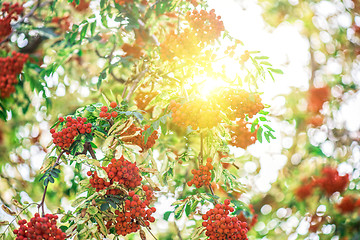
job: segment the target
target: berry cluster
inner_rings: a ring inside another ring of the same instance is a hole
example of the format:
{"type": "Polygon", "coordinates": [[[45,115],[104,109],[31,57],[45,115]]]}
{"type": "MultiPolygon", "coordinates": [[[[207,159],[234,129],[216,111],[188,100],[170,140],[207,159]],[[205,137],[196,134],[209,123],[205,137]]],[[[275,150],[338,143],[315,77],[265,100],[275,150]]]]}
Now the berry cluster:
{"type": "Polygon", "coordinates": [[[191,126],[195,130],[199,128],[203,129],[204,128],[211,128],[217,125],[222,121],[219,110],[207,101],[202,99],[198,99],[196,100],[188,101],[182,104],[172,101],[169,106],[172,112],[172,121],[177,125],[183,127],[191,126]]]}
{"type": "Polygon", "coordinates": [[[29,55],[15,52],[13,52],[11,57],[9,56],[4,58],[0,58],[0,70],[1,68],[0,77],[0,98],[6,98],[10,96],[14,91],[15,93],[15,86],[18,82],[17,75],[21,73],[23,66],[26,61],[29,55]]]}
{"type": "MultiPolygon", "coordinates": [[[[314,190],[314,181],[310,181],[310,182],[298,187],[299,188],[295,189],[295,194],[297,198],[301,201],[306,199],[308,197],[312,195],[314,190]]],[[[305,180],[301,181],[303,182],[307,181],[305,180]]]]}
{"type": "Polygon", "coordinates": [[[198,0],[186,0],[189,2],[195,7],[197,7],[199,3],[198,4],[198,0]]]}
{"type": "Polygon", "coordinates": [[[235,55],[235,51],[237,47],[241,42],[240,40],[236,40],[234,44],[235,45],[228,46],[224,53],[230,56],[231,57],[233,57],[235,55]]]}
{"type": "Polygon", "coordinates": [[[16,229],[13,231],[16,236],[17,234],[16,240],[33,240],[46,239],[53,240],[57,239],[58,240],[62,240],[66,239],[66,234],[59,229],[56,225],[56,221],[59,216],[51,214],[47,214],[43,217],[39,217],[41,216],[36,212],[34,216],[28,223],[25,219],[19,220],[18,224],[20,225],[19,229],[16,229]]]}
{"type": "Polygon", "coordinates": [[[250,93],[242,89],[225,88],[219,91],[218,95],[215,97],[217,102],[220,106],[225,112],[230,120],[234,120],[237,118],[244,118],[247,114],[250,118],[257,114],[261,110],[265,108],[261,101],[259,94],[255,93],[250,93]]]}
{"type": "Polygon", "coordinates": [[[151,125],[145,125],[143,130],[142,128],[137,127],[133,124],[121,134],[122,138],[120,139],[126,143],[128,143],[139,146],[141,148],[141,152],[143,152],[149,149],[155,145],[155,142],[158,138],[158,132],[155,130],[148,138],[146,143],[145,145],[145,140],[143,134],[143,132],[147,130],[150,126],[151,125]]]}
{"type": "Polygon", "coordinates": [[[247,240],[247,233],[248,231],[246,222],[242,222],[235,216],[233,217],[229,216],[229,213],[233,212],[234,208],[229,206],[231,200],[226,199],[223,204],[216,204],[214,209],[211,209],[205,213],[202,217],[204,221],[202,224],[206,229],[205,235],[209,237],[209,239],[214,240],[227,240],[231,239],[242,240],[247,240]]]}
{"type": "Polygon", "coordinates": [[[204,44],[200,43],[194,33],[187,28],[182,33],[178,34],[172,31],[167,36],[165,40],[161,43],[160,47],[160,54],[162,59],[166,60],[171,61],[175,59],[191,59],[199,55],[202,49],[203,45],[204,44]]]}
{"type": "Polygon", "coordinates": [[[245,50],[243,54],[240,56],[240,60],[239,62],[240,64],[244,64],[250,57],[250,54],[248,50],[245,50]]]}
{"type": "Polygon", "coordinates": [[[125,236],[140,229],[140,226],[144,226],[148,227],[151,223],[155,221],[155,218],[151,216],[156,211],[156,207],[149,207],[151,201],[153,196],[153,192],[148,186],[144,185],[142,188],[145,193],[142,200],[140,195],[137,194],[133,191],[129,191],[128,198],[125,202],[124,206],[123,211],[116,210],[115,213],[117,215],[116,220],[115,226],[116,232],[119,235],[125,236]]]}
{"type": "Polygon", "coordinates": [[[70,27],[71,23],[70,25],[69,15],[61,17],[53,17],[51,21],[51,23],[52,23],[56,24],[58,29],[57,30],[56,32],[58,33],[62,33],[68,31],[70,27]]]}
{"type": "Polygon", "coordinates": [[[257,130],[253,131],[252,133],[248,127],[249,123],[242,119],[241,119],[236,122],[237,126],[230,126],[228,127],[231,138],[231,139],[228,144],[245,149],[249,146],[255,143],[257,139],[257,130]]]}
{"type": "MultiPolygon", "coordinates": [[[[110,164],[106,167],[102,167],[106,172],[110,182],[107,182],[104,178],[99,178],[97,172],[88,171],[87,175],[92,177],[90,181],[91,186],[97,190],[95,191],[99,191],[105,189],[112,185],[115,181],[116,182],[122,185],[127,189],[133,189],[140,185],[142,179],[139,173],[139,169],[136,164],[124,159],[123,155],[120,159],[113,158],[110,164]]],[[[107,194],[117,195],[121,192],[119,189],[108,189],[107,194]]]]}
{"type": "Polygon", "coordinates": [[[359,209],[360,207],[360,198],[356,200],[357,199],[353,196],[347,195],[349,196],[344,196],[339,204],[336,205],[336,207],[341,213],[345,214],[353,212],[355,209],[359,209]]]}
{"type": "Polygon", "coordinates": [[[70,4],[74,7],[76,11],[80,12],[84,11],[88,9],[90,4],[90,0],[80,0],[79,4],[77,6],[76,1],[77,0],[75,0],[70,4]]]}
{"type": "Polygon", "coordinates": [[[321,110],[324,103],[329,100],[330,94],[330,89],[328,86],[324,86],[326,87],[316,88],[314,87],[309,89],[308,96],[308,109],[310,112],[317,113],[321,110]]]}
{"type": "Polygon", "coordinates": [[[127,43],[125,43],[122,45],[122,49],[125,53],[124,57],[131,57],[137,59],[138,59],[144,55],[142,48],[134,44],[135,45],[131,45],[127,43]]]}
{"type": "Polygon", "coordinates": [[[253,217],[247,217],[245,216],[243,211],[242,210],[238,216],[237,214],[237,218],[242,222],[246,222],[247,224],[247,228],[250,232],[250,230],[258,221],[258,214],[255,214],[255,211],[252,204],[249,205],[250,212],[252,216],[253,217]]]}
{"type": "Polygon", "coordinates": [[[135,99],[136,104],[138,108],[145,111],[149,113],[152,113],[154,109],[154,106],[147,108],[147,107],[153,98],[154,99],[158,94],[158,92],[149,92],[139,91],[136,96],[135,99]]]}
{"type": "Polygon", "coordinates": [[[12,20],[17,20],[19,15],[23,12],[24,8],[18,3],[11,4],[8,2],[4,2],[2,5],[1,13],[0,18],[0,42],[12,32],[11,23],[12,20]]]}
{"type": "Polygon", "coordinates": [[[323,176],[315,180],[315,184],[320,187],[321,190],[325,192],[327,196],[331,196],[332,194],[336,192],[340,192],[340,193],[344,192],[349,182],[349,175],[347,174],[343,176],[340,176],[336,168],[326,167],[322,170],[322,172],[323,176]]]}
{"type": "Polygon", "coordinates": [[[50,132],[52,135],[53,139],[53,143],[63,149],[65,149],[69,148],[74,141],[75,137],[80,134],[91,133],[92,129],[92,124],[90,123],[86,123],[87,119],[81,117],[73,118],[69,116],[66,119],[66,120],[62,117],[59,118],[60,123],[65,122],[65,127],[60,131],[56,132],[55,129],[51,129],[50,132]]]}
{"type": "Polygon", "coordinates": [[[340,193],[344,192],[349,182],[349,175],[340,176],[336,168],[326,167],[321,171],[323,175],[319,177],[315,177],[310,181],[302,180],[306,183],[295,190],[295,194],[299,200],[304,200],[308,197],[312,195],[315,187],[319,187],[327,196],[331,196],[334,192],[340,192],[340,193]]]}
{"type": "Polygon", "coordinates": [[[201,165],[199,168],[199,170],[193,169],[192,169],[191,173],[195,176],[186,184],[189,186],[193,185],[193,184],[198,188],[202,187],[204,185],[209,185],[211,180],[211,174],[210,170],[214,169],[213,168],[213,165],[211,164],[212,160],[211,158],[207,158],[207,162],[205,166],[201,165]]]}
{"type": "Polygon", "coordinates": [[[210,10],[210,12],[204,11],[206,10],[201,10],[200,12],[195,9],[191,12],[187,12],[186,17],[185,17],[196,36],[197,36],[198,40],[206,43],[211,42],[220,37],[222,31],[224,31],[224,25],[222,21],[220,16],[216,16],[215,11],[214,9],[210,10]]]}
{"type": "Polygon", "coordinates": [[[117,108],[117,104],[116,102],[112,102],[111,101],[110,106],[113,109],[111,110],[107,108],[109,107],[105,106],[102,106],[101,108],[101,112],[99,113],[99,117],[102,118],[110,119],[112,118],[116,118],[118,115],[117,111],[115,111],[116,106],[117,108]]]}

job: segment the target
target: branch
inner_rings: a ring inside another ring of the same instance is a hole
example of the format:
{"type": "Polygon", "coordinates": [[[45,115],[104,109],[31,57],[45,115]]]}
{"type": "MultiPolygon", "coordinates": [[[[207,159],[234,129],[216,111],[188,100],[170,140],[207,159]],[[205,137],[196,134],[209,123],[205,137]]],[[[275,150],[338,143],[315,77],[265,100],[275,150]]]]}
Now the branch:
{"type": "MultiPolygon", "coordinates": [[[[12,28],[19,24],[23,23],[25,20],[26,19],[32,16],[35,12],[40,6],[41,5],[41,7],[51,2],[46,2],[42,4],[41,4],[41,0],[38,0],[37,4],[31,9],[31,11],[22,18],[12,26],[11,26],[12,28]]],[[[0,45],[8,41],[11,37],[14,32],[13,29],[10,34],[4,39],[0,42],[0,45]]]]}
{"type": "Polygon", "coordinates": [[[138,74],[133,81],[133,83],[129,90],[129,91],[125,99],[127,101],[129,101],[131,97],[131,96],[135,90],[137,86],[137,85],[144,76],[148,69],[147,68],[145,69],[138,74]]]}

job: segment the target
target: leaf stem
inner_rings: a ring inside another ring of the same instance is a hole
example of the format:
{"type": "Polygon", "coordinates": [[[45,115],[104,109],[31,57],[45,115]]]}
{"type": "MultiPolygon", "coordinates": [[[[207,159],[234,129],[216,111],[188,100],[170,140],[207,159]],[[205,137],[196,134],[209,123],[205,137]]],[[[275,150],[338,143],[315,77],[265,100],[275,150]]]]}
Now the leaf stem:
{"type": "MultiPolygon", "coordinates": [[[[45,214],[44,204],[47,190],[48,186],[49,185],[46,185],[44,190],[41,202],[38,204],[38,208],[39,210],[41,206],[42,213],[43,218],[45,214]]],[[[68,151],[68,150],[63,149],[65,150],[62,150],[58,156],[56,161],[52,168],[53,168],[57,167],[60,163],[60,159],[63,154],[68,151]]]]}

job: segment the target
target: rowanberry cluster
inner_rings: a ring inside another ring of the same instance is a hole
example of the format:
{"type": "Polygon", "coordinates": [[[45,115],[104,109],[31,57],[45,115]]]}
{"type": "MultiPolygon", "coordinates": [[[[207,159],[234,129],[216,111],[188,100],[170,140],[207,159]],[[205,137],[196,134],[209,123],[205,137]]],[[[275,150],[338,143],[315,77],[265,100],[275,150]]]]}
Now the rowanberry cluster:
{"type": "Polygon", "coordinates": [[[228,56],[233,57],[235,55],[235,51],[238,45],[241,43],[240,40],[236,40],[234,44],[235,45],[228,46],[224,53],[227,55],[230,55],[228,56]]]}
{"type": "MultiPolygon", "coordinates": [[[[106,172],[110,181],[111,182],[107,182],[104,178],[99,178],[96,171],[94,172],[88,171],[87,175],[92,177],[90,181],[91,186],[97,190],[95,191],[99,191],[105,189],[112,185],[115,182],[119,183],[127,189],[133,189],[141,185],[141,181],[142,179],[139,173],[139,169],[136,164],[124,159],[123,155],[120,159],[113,158],[110,164],[106,167],[102,167],[106,172]]],[[[120,193],[120,189],[108,189],[108,194],[116,195],[120,193]]]]}
{"type": "Polygon", "coordinates": [[[15,93],[15,86],[18,82],[18,77],[17,79],[18,74],[20,74],[26,61],[29,55],[20,53],[14,52],[12,52],[12,56],[11,57],[9,56],[4,58],[0,58],[0,70],[1,68],[0,77],[0,98],[6,98],[10,96],[14,91],[15,93]]]}
{"type": "Polygon", "coordinates": [[[344,192],[349,182],[349,175],[347,174],[343,176],[340,176],[336,168],[326,167],[325,167],[322,171],[323,176],[319,178],[315,179],[315,184],[320,187],[321,190],[325,192],[327,196],[331,196],[332,194],[336,192],[340,192],[340,193],[344,192]]]}
{"type": "Polygon", "coordinates": [[[257,139],[257,131],[256,129],[253,133],[248,127],[249,123],[242,119],[241,119],[236,122],[236,126],[230,126],[228,127],[231,138],[231,139],[228,144],[245,149],[249,146],[255,143],[257,139]]]}
{"type": "Polygon", "coordinates": [[[171,61],[175,59],[191,59],[199,55],[202,49],[203,45],[198,41],[196,35],[188,28],[179,34],[173,32],[173,31],[169,33],[164,41],[160,45],[160,54],[162,59],[166,60],[171,61]]]}
{"type": "Polygon", "coordinates": [[[315,87],[309,89],[308,94],[308,109],[310,112],[317,113],[321,110],[324,103],[329,100],[331,88],[327,86],[324,87],[319,88],[315,88],[315,87]]]}
{"type": "Polygon", "coordinates": [[[234,208],[229,206],[230,204],[230,200],[226,199],[223,204],[216,204],[214,209],[211,209],[202,216],[203,221],[202,226],[206,227],[205,235],[209,237],[209,239],[214,240],[227,240],[231,239],[242,240],[247,240],[247,233],[248,231],[246,222],[242,222],[235,216],[232,217],[228,214],[234,211],[234,208]]]}
{"type": "Polygon", "coordinates": [[[56,221],[59,216],[51,214],[47,214],[43,217],[39,217],[41,216],[36,212],[34,216],[28,223],[25,219],[19,220],[18,224],[20,225],[19,229],[16,229],[13,231],[16,236],[17,234],[16,240],[41,240],[45,239],[52,240],[62,240],[66,239],[66,234],[59,229],[56,225],[56,221]]]}
{"type": "Polygon", "coordinates": [[[124,57],[131,57],[137,59],[138,59],[143,56],[144,56],[144,53],[141,47],[140,47],[135,44],[131,45],[127,43],[124,43],[122,46],[122,50],[125,52],[124,57]]]}
{"type": "Polygon", "coordinates": [[[111,110],[106,106],[102,106],[101,108],[101,112],[99,113],[99,117],[102,118],[110,119],[112,118],[116,118],[118,116],[118,112],[114,109],[118,106],[116,102],[111,102],[110,104],[111,110]]]}
{"type": "Polygon", "coordinates": [[[122,211],[116,210],[115,213],[117,215],[116,219],[115,228],[117,234],[120,235],[125,236],[130,233],[138,231],[140,228],[140,226],[148,227],[151,223],[155,221],[155,217],[151,216],[156,211],[156,207],[149,207],[151,201],[153,196],[153,192],[148,186],[144,185],[142,188],[145,193],[142,200],[140,195],[134,193],[134,191],[130,191],[128,197],[125,201],[124,207],[122,211]]]}
{"type": "Polygon", "coordinates": [[[220,20],[222,16],[216,16],[215,11],[214,9],[210,10],[210,12],[203,10],[198,11],[195,9],[191,12],[192,11],[187,12],[185,19],[189,22],[190,26],[197,37],[199,41],[206,42],[206,43],[211,42],[220,37],[222,31],[224,31],[224,25],[222,21],[220,20]]]}
{"type": "Polygon", "coordinates": [[[240,60],[239,62],[240,64],[244,64],[250,57],[250,52],[247,50],[245,50],[243,54],[240,56],[240,60]]]}
{"type": "MultiPolygon", "coordinates": [[[[305,200],[305,199],[313,194],[314,188],[315,186],[314,181],[311,181],[295,189],[295,194],[296,196],[300,201],[305,200]]],[[[306,182],[306,180],[301,181],[304,182],[306,182]]]]}
{"type": "Polygon", "coordinates": [[[299,200],[304,200],[308,197],[311,196],[315,188],[318,187],[329,197],[336,192],[340,192],[340,193],[344,192],[349,182],[349,175],[340,176],[336,168],[326,167],[322,170],[322,176],[318,177],[314,177],[309,181],[304,180],[301,182],[305,182],[305,184],[295,189],[295,194],[299,200]]]}
{"type": "Polygon", "coordinates": [[[172,112],[172,121],[177,125],[181,127],[185,127],[190,126],[195,130],[199,128],[203,129],[204,128],[211,128],[217,125],[221,122],[221,118],[219,109],[215,107],[207,101],[202,99],[198,99],[196,100],[188,101],[182,104],[178,103],[179,102],[172,101],[169,106],[172,112]]]}
{"type": "Polygon", "coordinates": [[[12,20],[17,20],[19,15],[23,12],[24,8],[18,3],[16,3],[12,4],[8,2],[3,2],[0,17],[0,41],[1,41],[5,38],[12,32],[11,23],[12,20]]]}
{"type": "Polygon", "coordinates": [[[226,89],[221,89],[216,97],[216,101],[219,105],[224,111],[229,119],[233,121],[238,118],[243,118],[247,115],[251,118],[264,108],[264,106],[261,101],[259,94],[255,93],[250,93],[242,89],[224,88],[226,89]]]}
{"type": "Polygon", "coordinates": [[[137,127],[133,124],[121,134],[123,142],[128,143],[139,146],[141,148],[141,152],[143,152],[149,149],[154,146],[156,141],[158,138],[158,132],[155,130],[148,138],[146,144],[145,143],[145,139],[143,135],[143,132],[147,130],[150,126],[151,125],[145,125],[143,130],[142,128],[137,127]]]}
{"type": "Polygon", "coordinates": [[[205,185],[209,185],[211,180],[211,174],[210,170],[214,169],[213,168],[213,165],[211,164],[212,160],[211,158],[207,158],[207,162],[205,166],[201,165],[199,168],[199,170],[193,169],[192,169],[191,173],[194,175],[192,179],[188,182],[187,183],[188,186],[190,186],[194,184],[197,187],[195,188],[199,188],[205,185]]]}
{"type": "Polygon", "coordinates": [[[149,92],[139,91],[136,95],[135,99],[134,99],[138,108],[145,111],[149,113],[152,113],[154,109],[154,106],[147,108],[147,107],[153,98],[154,99],[158,94],[158,92],[149,92]]]}
{"type": "Polygon", "coordinates": [[[309,118],[306,119],[306,123],[312,126],[313,127],[317,127],[321,126],[324,122],[324,116],[320,114],[316,114],[314,115],[310,115],[309,118]]]}
{"type": "Polygon", "coordinates": [[[65,32],[69,30],[71,23],[70,25],[69,15],[61,17],[53,17],[51,21],[51,23],[52,23],[56,24],[58,29],[56,31],[57,33],[61,33],[65,32]]]}
{"type": "Polygon", "coordinates": [[[87,119],[81,117],[73,118],[69,116],[65,118],[67,119],[66,120],[62,117],[59,118],[60,123],[65,122],[65,124],[64,128],[60,131],[56,132],[54,128],[49,131],[52,135],[53,139],[53,143],[63,149],[65,149],[69,148],[74,141],[75,137],[80,134],[91,133],[92,129],[92,124],[90,123],[86,123],[87,119]]]}
{"type": "Polygon", "coordinates": [[[255,211],[252,204],[249,204],[250,213],[253,215],[248,217],[245,216],[243,211],[242,210],[238,216],[237,214],[237,218],[242,222],[246,222],[247,224],[247,228],[249,232],[253,226],[258,222],[258,214],[255,214],[255,211]]]}
{"type": "Polygon", "coordinates": [[[76,0],[75,0],[70,4],[74,7],[76,11],[80,12],[84,11],[88,9],[90,4],[90,0],[80,0],[79,4],[76,4],[76,0]]]}
{"type": "Polygon", "coordinates": [[[358,199],[357,200],[354,196],[348,195],[349,196],[344,196],[339,204],[336,205],[336,208],[343,214],[351,213],[352,212],[356,209],[359,209],[360,207],[360,198],[358,199]]]}
{"type": "Polygon", "coordinates": [[[198,4],[198,0],[186,0],[193,5],[195,7],[197,7],[199,3],[198,4]]]}

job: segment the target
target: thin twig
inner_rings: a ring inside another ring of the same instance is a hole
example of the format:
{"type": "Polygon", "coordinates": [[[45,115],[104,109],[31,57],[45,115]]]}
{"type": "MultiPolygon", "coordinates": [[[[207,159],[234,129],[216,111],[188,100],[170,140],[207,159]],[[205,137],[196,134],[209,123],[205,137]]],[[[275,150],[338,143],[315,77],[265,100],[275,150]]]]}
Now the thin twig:
{"type": "Polygon", "coordinates": [[[174,225],[177,232],[177,234],[180,240],[183,240],[183,238],[182,238],[180,230],[177,225],[175,221],[174,220],[174,225]]]}
{"type": "Polygon", "coordinates": [[[36,204],[37,206],[38,204],[36,203],[30,203],[29,205],[22,209],[19,213],[15,215],[14,219],[10,222],[4,231],[1,235],[1,236],[5,236],[5,234],[7,230],[10,226],[22,212],[23,212],[29,207],[36,204]]]}
{"type": "Polygon", "coordinates": [[[203,133],[201,130],[200,135],[200,151],[199,155],[200,165],[204,164],[203,163],[203,133]]]}

